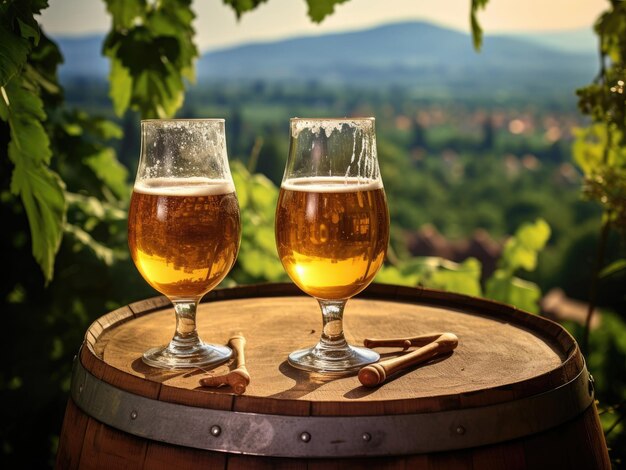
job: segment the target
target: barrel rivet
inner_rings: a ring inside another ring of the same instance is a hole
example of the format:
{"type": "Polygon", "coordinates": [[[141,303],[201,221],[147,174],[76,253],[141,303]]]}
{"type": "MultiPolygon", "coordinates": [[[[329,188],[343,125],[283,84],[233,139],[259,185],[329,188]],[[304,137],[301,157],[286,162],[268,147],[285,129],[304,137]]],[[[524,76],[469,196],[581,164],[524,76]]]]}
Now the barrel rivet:
{"type": "Polygon", "coordinates": [[[308,443],[311,439],[311,434],[305,431],[300,434],[300,440],[305,443],[308,443]]]}
{"type": "Polygon", "coordinates": [[[371,440],[371,434],[367,432],[364,432],[362,435],[362,437],[363,441],[368,442],[371,440]]]}
{"type": "Polygon", "coordinates": [[[84,385],[82,384],[79,385],[79,389],[78,391],[80,395],[83,391],[83,389],[84,385]]]}
{"type": "Polygon", "coordinates": [[[210,432],[212,436],[217,437],[221,434],[222,431],[220,426],[216,425],[214,425],[210,428],[210,432]]]}
{"type": "Polygon", "coordinates": [[[130,415],[131,419],[134,420],[137,418],[138,414],[136,410],[133,410],[130,415]]]}
{"type": "Polygon", "coordinates": [[[590,396],[592,396],[594,392],[594,379],[592,375],[590,373],[589,375],[588,392],[590,396]]]}
{"type": "Polygon", "coordinates": [[[458,425],[460,426],[457,426],[456,430],[455,430],[458,435],[464,435],[466,431],[466,430],[462,425],[458,425]]]}

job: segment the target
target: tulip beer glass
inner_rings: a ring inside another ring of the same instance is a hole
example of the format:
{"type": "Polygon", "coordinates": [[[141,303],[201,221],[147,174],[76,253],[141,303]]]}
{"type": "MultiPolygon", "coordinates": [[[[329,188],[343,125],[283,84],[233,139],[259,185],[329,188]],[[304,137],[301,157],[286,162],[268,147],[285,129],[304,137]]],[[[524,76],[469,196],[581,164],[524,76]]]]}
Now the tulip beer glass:
{"type": "Polygon", "coordinates": [[[211,366],[225,361],[233,355],[229,347],[202,343],[196,330],[196,308],[202,296],[218,285],[235,263],[240,241],[240,214],[234,186],[228,164],[223,119],[174,120],[145,120],[141,122],[141,153],[128,216],[128,239],[131,256],[138,270],[149,284],[173,302],[176,318],[175,334],[169,344],[148,350],[143,354],[143,361],[151,366],[171,369],[211,366]]]}
{"type": "Polygon", "coordinates": [[[316,372],[342,374],[355,372],[364,365],[377,361],[380,355],[369,349],[348,345],[343,332],[343,311],[347,300],[367,287],[383,263],[389,238],[389,215],[377,158],[374,119],[293,119],[290,123],[291,134],[289,154],[277,204],[275,230],[278,254],[286,271],[295,284],[307,294],[317,299],[322,310],[323,328],[319,342],[313,347],[296,351],[289,355],[289,363],[297,368],[316,372]]]}

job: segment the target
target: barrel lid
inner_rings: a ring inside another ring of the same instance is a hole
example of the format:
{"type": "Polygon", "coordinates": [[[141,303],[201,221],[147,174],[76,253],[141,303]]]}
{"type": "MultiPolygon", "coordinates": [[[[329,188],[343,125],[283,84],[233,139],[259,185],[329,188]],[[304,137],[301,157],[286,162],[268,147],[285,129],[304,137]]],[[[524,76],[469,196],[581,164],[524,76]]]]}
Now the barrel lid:
{"type": "MultiPolygon", "coordinates": [[[[423,334],[438,331],[451,331],[459,337],[459,346],[449,357],[412,370],[374,389],[363,388],[355,376],[337,378],[311,374],[291,368],[285,360],[289,352],[316,343],[322,320],[316,301],[304,295],[292,284],[270,284],[221,289],[207,294],[198,311],[198,330],[204,341],[226,344],[231,334],[241,331],[246,338],[246,363],[252,380],[243,396],[234,396],[226,389],[215,390],[199,387],[199,381],[206,371],[162,371],[146,366],[140,359],[144,349],[169,341],[174,329],[173,309],[167,300],[161,297],[135,303],[105,315],[90,326],[81,355],[82,364],[91,374],[117,387],[145,397],[187,405],[245,412],[306,416],[387,415],[468,408],[504,402],[538,394],[557,388],[578,376],[583,367],[581,355],[573,338],[556,323],[496,302],[427,289],[373,284],[357,298],[349,300],[345,311],[344,324],[348,341],[360,345],[365,337],[393,337],[423,334]]],[[[217,374],[228,371],[227,363],[212,371],[217,374]]],[[[382,355],[395,354],[398,350],[381,350],[382,355]]]]}

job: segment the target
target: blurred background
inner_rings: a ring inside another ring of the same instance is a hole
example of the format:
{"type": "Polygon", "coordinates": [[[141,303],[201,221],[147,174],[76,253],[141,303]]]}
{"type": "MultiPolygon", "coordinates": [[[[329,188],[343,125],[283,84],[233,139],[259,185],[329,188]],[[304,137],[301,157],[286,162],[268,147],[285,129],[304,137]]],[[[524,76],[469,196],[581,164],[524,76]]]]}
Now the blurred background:
{"type": "Polygon", "coordinates": [[[4,102],[0,104],[2,255],[6,267],[1,298],[6,328],[0,388],[1,402],[0,450],[3,461],[23,468],[52,466],[68,394],[72,360],[91,321],[122,305],[156,295],[134,268],[126,245],[126,211],[139,154],[139,120],[151,117],[219,117],[226,118],[228,150],[242,212],[243,234],[239,260],[224,285],[287,280],[274,248],[274,210],[287,154],[289,117],[376,116],[379,161],[391,212],[392,232],[388,259],[375,282],[425,286],[496,299],[561,322],[585,349],[614,466],[622,467],[626,447],[625,412],[626,386],[626,169],[624,73],[626,22],[624,1],[588,0],[573,8],[570,1],[456,0],[433,2],[354,0],[143,1],[135,0],[6,1],[0,10],[5,56],[0,77],[4,102]]]}

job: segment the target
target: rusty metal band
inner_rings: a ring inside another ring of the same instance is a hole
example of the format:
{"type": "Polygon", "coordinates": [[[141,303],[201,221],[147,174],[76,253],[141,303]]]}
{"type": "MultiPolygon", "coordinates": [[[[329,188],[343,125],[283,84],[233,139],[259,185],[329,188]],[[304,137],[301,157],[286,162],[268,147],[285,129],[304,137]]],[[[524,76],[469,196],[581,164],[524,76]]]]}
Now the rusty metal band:
{"type": "Polygon", "coordinates": [[[328,417],[289,416],[214,410],[158,401],[121,390],[93,376],[76,359],[72,377],[71,396],[78,407],[89,416],[116,429],[148,439],[170,444],[214,451],[265,456],[306,458],[405,455],[460,449],[492,444],[539,433],[571,420],[580,414],[592,404],[594,398],[592,379],[585,366],[577,377],[562,386],[540,394],[510,402],[466,409],[403,415],[328,417]]]}

